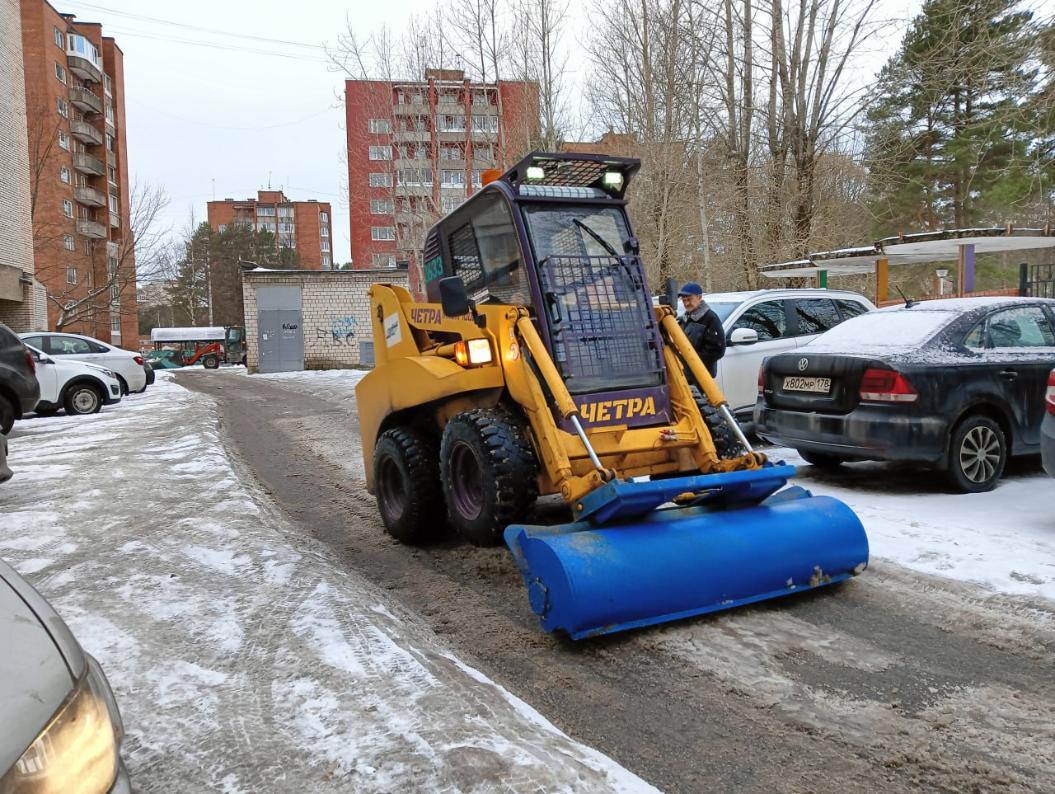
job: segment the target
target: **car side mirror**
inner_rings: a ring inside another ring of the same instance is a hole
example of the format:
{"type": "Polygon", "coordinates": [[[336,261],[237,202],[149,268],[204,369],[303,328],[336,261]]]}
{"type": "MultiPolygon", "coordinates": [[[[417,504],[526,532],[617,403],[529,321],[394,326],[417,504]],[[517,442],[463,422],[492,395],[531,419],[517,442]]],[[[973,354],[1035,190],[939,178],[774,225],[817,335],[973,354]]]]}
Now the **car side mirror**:
{"type": "Polygon", "coordinates": [[[470,301],[463,280],[460,276],[448,276],[440,279],[438,283],[440,297],[443,313],[449,317],[462,317],[470,311],[470,301]]]}
{"type": "Polygon", "coordinates": [[[732,331],[728,340],[730,345],[751,345],[758,342],[758,333],[754,329],[746,328],[739,328],[732,331]]]}

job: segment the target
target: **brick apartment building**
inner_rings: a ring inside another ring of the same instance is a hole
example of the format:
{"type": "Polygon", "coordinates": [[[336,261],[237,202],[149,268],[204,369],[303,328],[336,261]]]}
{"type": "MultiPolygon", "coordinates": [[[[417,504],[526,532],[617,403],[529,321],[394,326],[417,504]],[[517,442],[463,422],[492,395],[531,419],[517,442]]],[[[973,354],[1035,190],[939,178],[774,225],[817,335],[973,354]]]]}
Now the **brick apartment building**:
{"type": "Polygon", "coordinates": [[[351,254],[354,269],[395,267],[397,261],[410,261],[415,272],[426,231],[438,217],[450,211],[480,186],[482,170],[507,167],[529,149],[538,129],[538,84],[528,82],[471,83],[461,70],[428,69],[422,82],[396,82],[369,80],[346,80],[346,113],[351,254]]]}
{"type": "Polygon", "coordinates": [[[46,329],[47,323],[44,288],[34,277],[33,239],[31,221],[30,178],[26,121],[25,80],[22,54],[19,0],[0,0],[0,40],[10,44],[11,50],[0,62],[0,138],[5,145],[3,165],[0,169],[0,215],[4,220],[0,225],[0,321],[16,332],[46,329]]]}
{"type": "Polygon", "coordinates": [[[213,231],[222,231],[229,225],[237,223],[251,225],[259,231],[270,231],[275,237],[277,249],[286,248],[297,252],[298,268],[309,270],[331,270],[333,266],[333,241],[330,203],[314,201],[290,201],[282,191],[258,191],[257,197],[240,200],[226,198],[221,201],[209,201],[207,207],[207,220],[213,231]]]}
{"type": "Polygon", "coordinates": [[[130,218],[125,120],[123,53],[112,37],[104,36],[100,23],[77,21],[73,15],[61,13],[45,0],[21,0],[21,31],[24,65],[34,253],[37,277],[47,289],[48,327],[67,331],[83,333],[119,344],[137,338],[136,278],[130,218]]]}

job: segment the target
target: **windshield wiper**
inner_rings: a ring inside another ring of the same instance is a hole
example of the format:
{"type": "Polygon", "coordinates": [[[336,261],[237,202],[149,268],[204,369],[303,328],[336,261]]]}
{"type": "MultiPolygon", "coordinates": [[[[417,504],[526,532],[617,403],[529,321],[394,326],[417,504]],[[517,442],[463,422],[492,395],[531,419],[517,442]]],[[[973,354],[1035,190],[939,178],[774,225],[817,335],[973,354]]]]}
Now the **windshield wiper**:
{"type": "Polygon", "coordinates": [[[571,221],[577,226],[585,231],[607,251],[611,256],[618,256],[616,251],[608,242],[589,226],[576,218],[571,221]]]}

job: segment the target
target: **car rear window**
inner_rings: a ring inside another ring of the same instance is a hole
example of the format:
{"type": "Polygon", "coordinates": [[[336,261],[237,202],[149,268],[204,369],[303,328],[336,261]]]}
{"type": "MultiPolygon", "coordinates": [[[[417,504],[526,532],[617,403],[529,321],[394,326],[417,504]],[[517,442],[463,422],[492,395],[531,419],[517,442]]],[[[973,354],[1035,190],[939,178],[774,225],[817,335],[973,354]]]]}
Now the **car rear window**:
{"type": "Polygon", "coordinates": [[[949,312],[920,311],[912,309],[871,312],[848,320],[823,334],[808,345],[811,350],[846,353],[884,351],[889,352],[893,349],[912,349],[920,346],[931,339],[947,324],[960,315],[949,312]]]}

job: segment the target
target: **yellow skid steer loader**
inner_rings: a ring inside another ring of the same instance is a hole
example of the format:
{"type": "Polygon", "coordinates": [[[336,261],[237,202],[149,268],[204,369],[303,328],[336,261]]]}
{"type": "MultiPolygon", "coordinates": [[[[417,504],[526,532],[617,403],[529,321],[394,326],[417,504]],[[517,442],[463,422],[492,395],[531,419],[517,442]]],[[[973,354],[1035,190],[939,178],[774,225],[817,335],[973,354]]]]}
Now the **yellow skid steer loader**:
{"type": "Polygon", "coordinates": [[[598,155],[533,153],[437,223],[426,236],[423,268],[429,303],[417,303],[404,287],[377,283],[370,290],[376,367],[356,387],[368,488],[376,496],[385,527],[399,541],[423,544],[452,527],[470,542],[483,545],[506,541],[523,575],[531,604],[546,630],[563,630],[576,639],[710,612],[844,580],[867,567],[868,544],[861,522],[844,503],[786,485],[795,469],[769,462],[744,438],[715,382],[683,333],[670,306],[654,307],[623,197],[640,161],[598,155]],[[524,524],[540,494],[560,494],[572,512],[572,522],[554,526],[524,524]]]}

